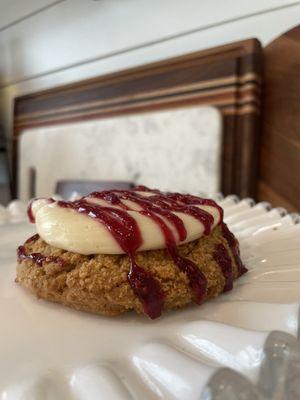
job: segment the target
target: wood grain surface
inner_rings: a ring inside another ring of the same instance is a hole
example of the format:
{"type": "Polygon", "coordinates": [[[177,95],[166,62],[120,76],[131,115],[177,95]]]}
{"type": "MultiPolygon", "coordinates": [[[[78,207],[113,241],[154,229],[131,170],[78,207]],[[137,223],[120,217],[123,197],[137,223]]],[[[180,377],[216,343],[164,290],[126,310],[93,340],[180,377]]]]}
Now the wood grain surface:
{"type": "Polygon", "coordinates": [[[300,79],[299,75],[300,67],[300,25],[278,38],[264,49],[263,108],[262,129],[260,147],[259,186],[258,199],[270,201],[275,206],[282,206],[291,211],[300,211],[300,79]]]}

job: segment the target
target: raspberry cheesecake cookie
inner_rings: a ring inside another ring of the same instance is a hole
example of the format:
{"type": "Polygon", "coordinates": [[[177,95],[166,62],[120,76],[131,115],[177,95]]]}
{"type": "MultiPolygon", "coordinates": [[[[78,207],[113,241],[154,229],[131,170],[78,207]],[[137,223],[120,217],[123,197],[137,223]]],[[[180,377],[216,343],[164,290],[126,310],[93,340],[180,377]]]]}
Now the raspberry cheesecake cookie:
{"type": "Polygon", "coordinates": [[[92,193],[88,196],[76,201],[55,201],[51,199],[36,199],[29,205],[28,214],[30,221],[35,224],[37,233],[18,248],[17,282],[39,297],[81,310],[112,316],[131,310],[144,314],[153,319],[159,317],[163,311],[179,308],[193,302],[198,304],[232,289],[234,280],[247,271],[240,259],[238,242],[223,221],[223,210],[215,201],[190,195],[175,193],[165,193],[143,187],[138,187],[132,190],[115,190],[92,193]]]}

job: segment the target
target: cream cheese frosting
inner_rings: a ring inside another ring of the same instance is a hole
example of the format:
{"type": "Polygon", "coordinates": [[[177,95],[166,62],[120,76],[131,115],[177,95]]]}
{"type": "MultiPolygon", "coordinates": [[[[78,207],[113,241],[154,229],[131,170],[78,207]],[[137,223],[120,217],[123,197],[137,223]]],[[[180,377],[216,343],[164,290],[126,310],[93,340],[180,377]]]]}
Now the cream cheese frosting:
{"type": "MultiPolygon", "coordinates": [[[[86,255],[93,254],[121,254],[125,253],[107,225],[94,217],[92,212],[88,213],[82,213],[76,209],[72,208],[72,202],[63,202],[45,199],[38,199],[31,202],[30,213],[35,222],[37,232],[44,241],[50,245],[61,249],[86,255]]],[[[142,239],[137,251],[161,249],[166,247],[165,236],[159,223],[143,213],[144,208],[136,201],[128,198],[124,199],[123,193],[130,193],[130,198],[135,195],[138,199],[146,199],[151,203],[152,199],[156,208],[155,200],[158,193],[147,190],[135,190],[130,192],[114,191],[108,192],[119,196],[119,202],[112,201],[110,195],[109,200],[91,195],[81,199],[85,204],[105,210],[106,208],[120,210],[127,213],[136,223],[142,239]]],[[[194,216],[186,212],[186,208],[176,207],[172,208],[172,203],[167,196],[165,202],[173,215],[181,220],[186,231],[186,236],[184,240],[180,240],[178,231],[170,219],[158,212],[158,216],[167,226],[173,234],[176,244],[186,243],[200,238],[205,233],[205,224],[194,216]]],[[[211,230],[222,221],[221,209],[212,201],[208,204],[196,204],[198,198],[200,203],[202,199],[191,196],[196,200],[188,206],[200,209],[212,216],[211,230]]]]}

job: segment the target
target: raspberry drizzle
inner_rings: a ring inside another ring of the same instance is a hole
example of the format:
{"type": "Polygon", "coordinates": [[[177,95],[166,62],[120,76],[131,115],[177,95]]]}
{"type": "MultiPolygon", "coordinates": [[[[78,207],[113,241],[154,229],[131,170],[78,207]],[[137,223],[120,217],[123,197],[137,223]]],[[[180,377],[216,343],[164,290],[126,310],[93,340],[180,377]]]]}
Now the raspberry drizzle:
{"type": "MultiPolygon", "coordinates": [[[[205,298],[207,290],[207,279],[198,266],[189,259],[180,255],[176,243],[184,241],[187,237],[187,232],[182,219],[175,213],[181,213],[191,216],[202,224],[205,235],[209,235],[214,225],[214,217],[206,210],[199,208],[199,206],[211,206],[219,211],[219,220],[223,233],[233,253],[240,272],[242,265],[238,253],[238,247],[235,243],[236,240],[223,222],[223,209],[210,199],[203,199],[192,195],[175,193],[163,193],[157,190],[152,190],[140,185],[133,190],[115,190],[91,193],[88,197],[73,201],[57,201],[59,207],[70,209],[94,219],[105,226],[124,252],[128,255],[130,262],[130,267],[127,278],[132,290],[142,303],[145,313],[152,319],[159,317],[163,309],[165,297],[158,280],[151,275],[146,269],[136,263],[135,255],[144,242],[137,221],[127,212],[133,210],[150,219],[158,226],[163,235],[165,242],[165,247],[178,269],[186,274],[196,303],[201,304],[205,298]],[[104,200],[107,204],[97,204],[96,199],[104,200]],[[134,203],[134,208],[128,205],[134,203]]],[[[231,290],[233,277],[230,257],[224,245],[217,245],[214,254],[215,261],[219,264],[226,281],[224,291],[231,290]]],[[[26,254],[25,249],[20,245],[19,252],[19,258],[30,258],[39,265],[49,261],[38,253],[26,254]]],[[[32,212],[32,205],[30,205],[28,212],[30,220],[35,221],[32,212]]]]}

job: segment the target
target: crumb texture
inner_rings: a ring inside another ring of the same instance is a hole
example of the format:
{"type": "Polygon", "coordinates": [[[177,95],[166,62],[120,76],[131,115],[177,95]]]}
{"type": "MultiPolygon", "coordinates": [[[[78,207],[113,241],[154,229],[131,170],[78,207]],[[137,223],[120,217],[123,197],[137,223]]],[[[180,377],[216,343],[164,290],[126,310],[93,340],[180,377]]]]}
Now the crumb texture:
{"type": "MultiPolygon", "coordinates": [[[[31,259],[21,259],[18,264],[16,281],[38,297],[65,305],[80,310],[111,316],[117,315],[130,310],[134,310],[138,313],[143,313],[143,306],[133,292],[129,284],[127,277],[130,266],[128,257],[124,255],[96,255],[86,256],[62,250],[49,245],[40,239],[23,244],[27,253],[40,253],[44,256],[60,257],[63,263],[45,262],[39,266],[31,259]]],[[[166,250],[153,250],[136,253],[136,262],[150,273],[160,284],[165,297],[164,311],[183,307],[194,301],[193,293],[190,287],[186,275],[177,268],[166,250]]],[[[194,262],[206,277],[208,285],[205,300],[216,297],[222,293],[225,285],[225,279],[220,268],[213,255],[217,244],[224,244],[232,261],[234,279],[238,277],[238,268],[227,242],[222,235],[221,229],[217,226],[211,234],[189,243],[179,246],[179,254],[194,262]]]]}

